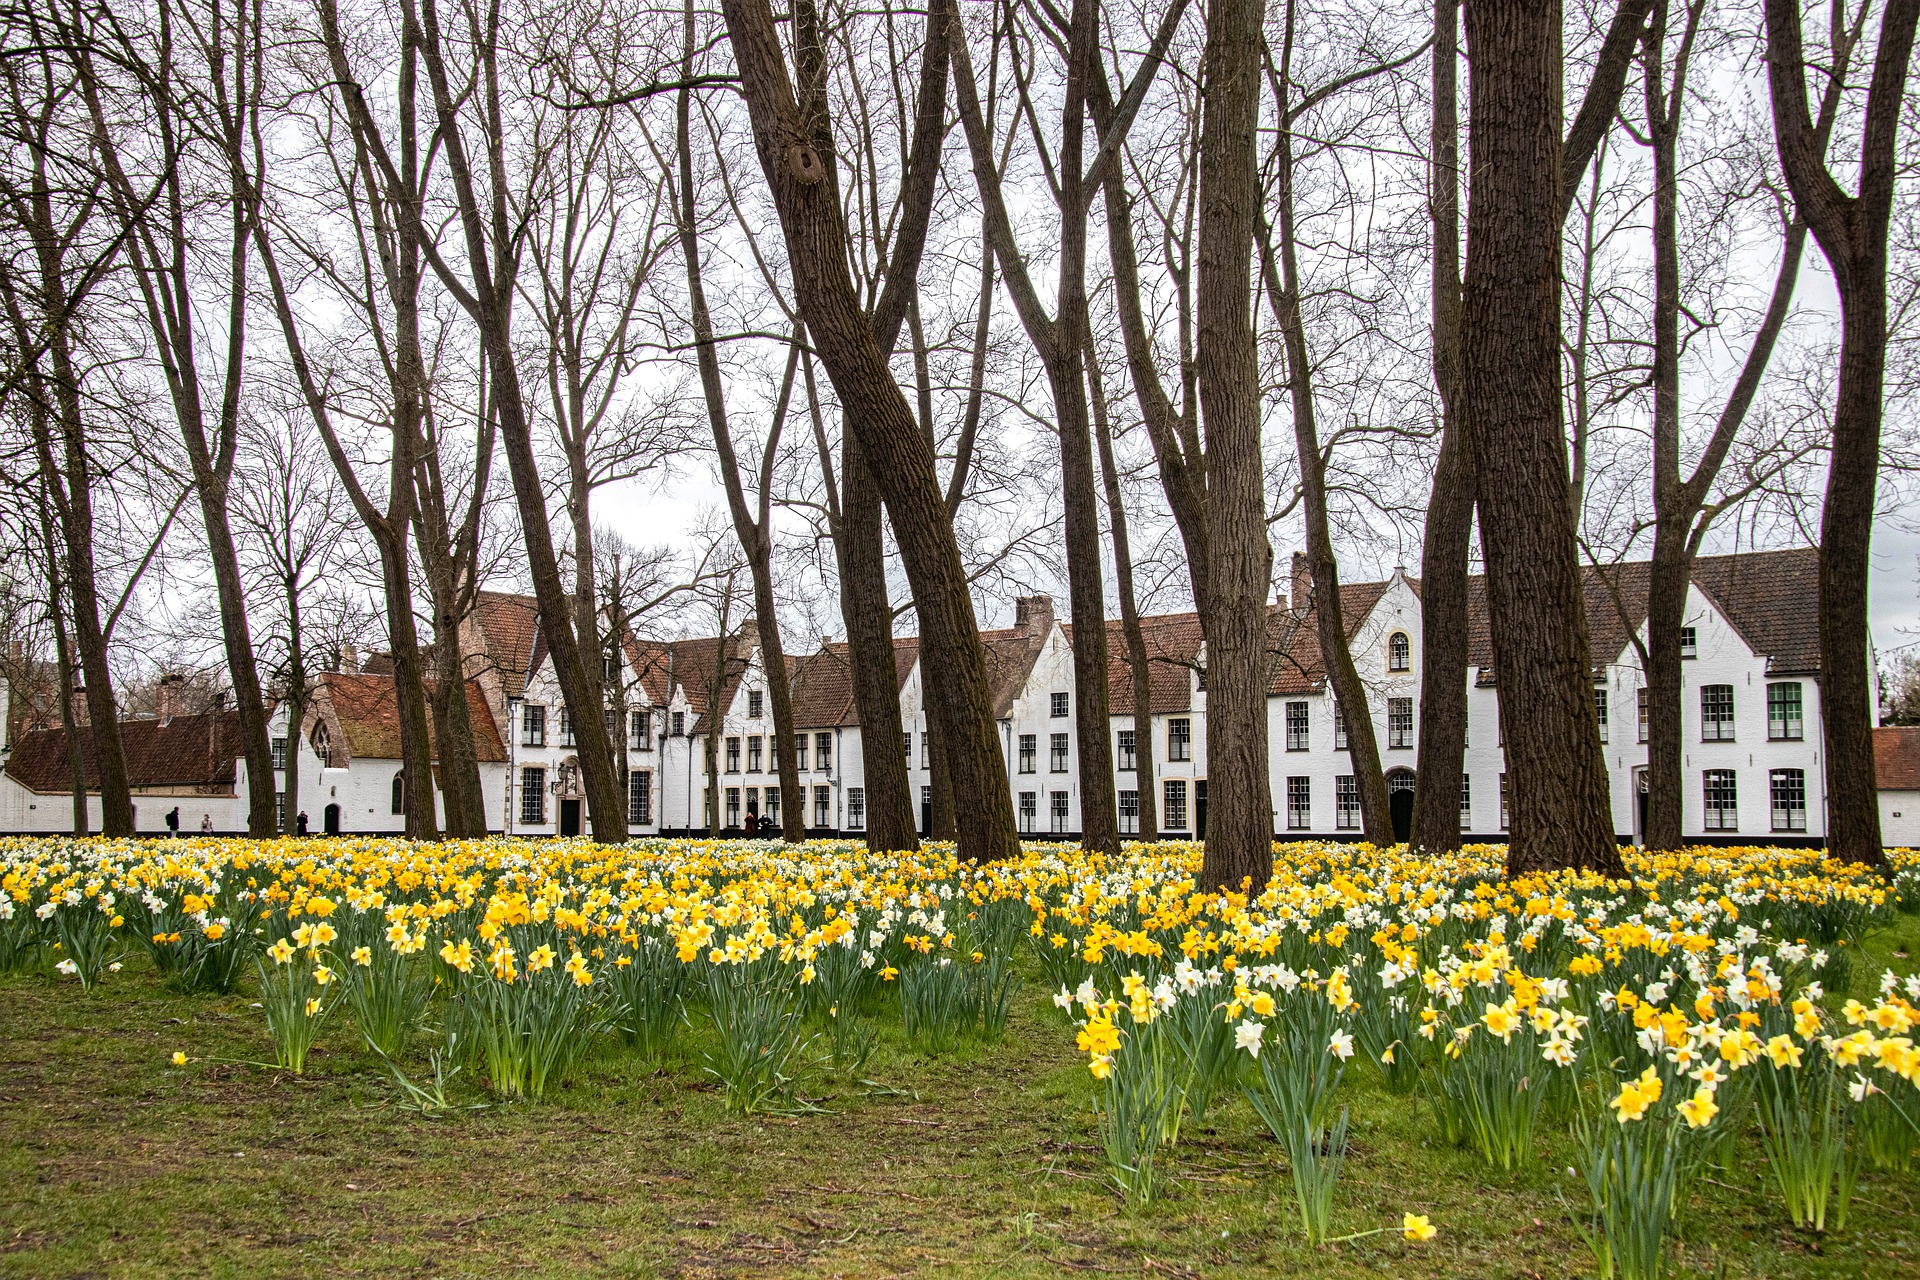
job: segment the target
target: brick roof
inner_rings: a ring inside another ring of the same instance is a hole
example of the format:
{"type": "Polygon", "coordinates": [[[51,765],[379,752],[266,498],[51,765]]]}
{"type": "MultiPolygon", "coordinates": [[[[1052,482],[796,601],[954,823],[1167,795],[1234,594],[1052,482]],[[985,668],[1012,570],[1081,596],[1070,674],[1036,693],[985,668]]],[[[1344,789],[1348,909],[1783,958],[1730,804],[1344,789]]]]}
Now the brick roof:
{"type": "MultiPolygon", "coordinates": [[[[174,717],[166,722],[145,718],[120,721],[120,735],[132,788],[185,787],[223,787],[231,790],[237,778],[235,760],[243,751],[237,710],[174,717]]],[[[66,729],[56,728],[29,732],[15,743],[4,772],[30,791],[71,794],[71,777],[66,729]]],[[[82,761],[88,790],[97,790],[99,782],[98,757],[93,733],[84,727],[77,730],[82,746],[82,761]]]]}
{"type": "MultiPolygon", "coordinates": [[[[1320,692],[1326,686],[1327,674],[1319,641],[1317,609],[1310,606],[1304,616],[1295,620],[1291,613],[1270,605],[1268,611],[1268,645],[1275,664],[1268,691],[1270,697],[1320,692]]],[[[1387,581],[1340,584],[1343,629],[1350,641],[1389,586],[1387,581]]]]}
{"type": "Polygon", "coordinates": [[[1874,751],[1877,789],[1884,791],[1920,790],[1920,726],[1883,726],[1874,729],[1874,751]]]}
{"type": "MultiPolygon", "coordinates": [[[[402,758],[398,704],[391,675],[328,673],[316,693],[315,704],[322,706],[343,736],[350,758],[395,759],[402,758]]],[[[482,762],[504,762],[507,756],[498,728],[477,680],[468,680],[465,688],[477,759],[482,762]]],[[[436,732],[429,714],[429,750],[437,760],[436,732]]],[[[422,681],[431,697],[433,681],[422,681]]]]}
{"type": "Polygon", "coordinates": [[[507,697],[518,698],[523,692],[532,661],[538,618],[537,604],[533,596],[484,590],[477,593],[473,618],[481,635],[482,653],[468,656],[469,675],[475,674],[473,658],[477,657],[498,672],[507,697]]]}
{"type": "MultiPolygon", "coordinates": [[[[793,720],[796,729],[807,729],[858,726],[859,720],[853,694],[849,646],[844,642],[827,642],[812,654],[790,659],[793,720]]],[[[896,691],[903,686],[918,657],[918,637],[898,637],[894,639],[896,691]]]]}
{"type": "MultiPolygon", "coordinates": [[[[1767,657],[1769,674],[1818,674],[1821,665],[1818,620],[1818,550],[1806,547],[1698,558],[1691,581],[1720,610],[1756,653],[1767,657]]],[[[1592,656],[1597,668],[1612,663],[1625,651],[1646,619],[1650,562],[1637,561],[1588,570],[1583,575],[1592,656]]],[[[1482,668],[1482,683],[1488,683],[1493,660],[1483,575],[1469,579],[1469,665],[1482,668]]]]}
{"type": "MultiPolygon", "coordinates": [[[[1191,709],[1192,675],[1203,642],[1196,612],[1141,617],[1140,622],[1149,662],[1149,711],[1153,714],[1180,713],[1191,709]]],[[[1109,706],[1112,716],[1130,716],[1134,714],[1133,684],[1122,621],[1110,618],[1107,623],[1109,706]]]]}

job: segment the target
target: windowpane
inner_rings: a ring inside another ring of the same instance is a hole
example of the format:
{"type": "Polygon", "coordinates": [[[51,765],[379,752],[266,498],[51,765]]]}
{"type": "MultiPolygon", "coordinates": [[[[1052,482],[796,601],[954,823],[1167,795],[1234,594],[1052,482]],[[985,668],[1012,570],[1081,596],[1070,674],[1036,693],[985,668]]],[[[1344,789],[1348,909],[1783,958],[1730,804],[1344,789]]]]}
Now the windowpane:
{"type": "Polygon", "coordinates": [[[629,825],[648,825],[652,823],[651,808],[651,772],[636,770],[629,774],[629,825]]]}
{"type": "Polygon", "coordinates": [[[1410,639],[1405,633],[1396,632],[1388,640],[1388,670],[1395,672],[1404,672],[1410,670],[1410,639]]]}
{"type": "Polygon", "coordinates": [[[1136,770],[1136,739],[1134,730],[1124,729],[1117,732],[1116,769],[1123,772],[1136,770]]]}
{"type": "Polygon", "coordinates": [[[741,761],[741,745],[739,737],[727,737],[725,744],[726,761],[725,768],[728,773],[740,773],[741,761]]]}
{"type": "Polygon", "coordinates": [[[1122,834],[1137,834],[1139,827],[1139,792],[1135,790],[1122,790],[1117,793],[1117,802],[1119,827],[1122,834]]]}
{"type": "Polygon", "coordinates": [[[288,739],[284,737],[274,737],[271,744],[272,758],[272,769],[277,770],[284,770],[287,766],[288,739]]]}
{"type": "Polygon", "coordinates": [[[652,750],[651,709],[634,709],[629,711],[629,746],[631,750],[648,751],[652,750]]]}
{"type": "Polygon", "coordinates": [[[1175,718],[1168,721],[1168,757],[1170,761],[1187,761],[1191,759],[1191,721],[1187,718],[1175,718]]]}
{"type": "Polygon", "coordinates": [[[545,719],[546,707],[539,705],[527,705],[522,707],[522,725],[523,731],[522,746],[541,747],[546,746],[545,719]]]}
{"type": "Polygon", "coordinates": [[[1287,751],[1306,751],[1309,747],[1308,703],[1302,701],[1293,701],[1285,704],[1285,745],[1287,751]]]}
{"type": "Polygon", "coordinates": [[[1463,773],[1461,781],[1460,806],[1460,818],[1463,829],[1471,823],[1471,788],[1470,775],[1463,773]]]}
{"type": "Polygon", "coordinates": [[[1680,640],[1681,655],[1683,659],[1689,659],[1697,657],[1697,630],[1694,626],[1681,627],[1680,640]]]}
{"type": "Polygon", "coordinates": [[[1037,793],[1030,791],[1019,792],[1018,813],[1021,833],[1028,834],[1033,832],[1037,815],[1037,793]]]}
{"type": "Polygon", "coordinates": [[[1594,691],[1595,709],[1599,727],[1600,741],[1604,744],[1610,741],[1609,690],[1604,687],[1597,687],[1594,691]]]}
{"type": "Polygon", "coordinates": [[[807,771],[808,749],[809,739],[807,734],[802,733],[795,735],[795,753],[796,767],[802,771],[807,771]]]}
{"type": "Polygon", "coordinates": [[[1413,701],[1410,697],[1388,698],[1388,748],[1409,748],[1413,746],[1414,724],[1413,701]]]}
{"type": "Polygon", "coordinates": [[[1187,813],[1187,781],[1180,779],[1169,779],[1164,782],[1163,812],[1167,829],[1174,831],[1184,831],[1188,828],[1187,813]]]}
{"type": "Polygon", "coordinates": [[[1018,771],[1023,774],[1036,772],[1037,734],[1023,734],[1019,736],[1018,751],[1019,760],[1018,771]]]}
{"type": "Polygon", "coordinates": [[[831,788],[825,785],[816,785],[813,790],[814,800],[814,827],[825,828],[831,825],[831,788]]]}
{"type": "Polygon", "coordinates": [[[726,811],[725,822],[728,828],[738,828],[741,820],[741,789],[737,787],[728,787],[725,794],[726,811]]]}
{"type": "Polygon", "coordinates": [[[545,769],[535,767],[523,767],[521,771],[521,790],[520,819],[523,824],[544,824],[545,769]]]}
{"type": "Polygon", "coordinates": [[[1500,776],[1500,826],[1503,831],[1510,826],[1509,791],[1507,774],[1503,772],[1500,776]]]}
{"type": "Polygon", "coordinates": [[[1051,696],[1051,715],[1055,718],[1066,717],[1069,713],[1069,694],[1065,692],[1053,692],[1051,696]]]}
{"type": "Polygon", "coordinates": [[[1069,792],[1056,790],[1050,793],[1052,826],[1054,834],[1063,833],[1068,830],[1069,808],[1069,792]]]}
{"type": "Polygon", "coordinates": [[[815,759],[816,769],[820,771],[830,771],[832,767],[833,737],[830,732],[817,732],[814,739],[815,759]]]}
{"type": "Polygon", "coordinates": [[[1353,775],[1341,775],[1336,778],[1336,828],[1340,830],[1357,830],[1360,826],[1360,807],[1357,777],[1353,775]]]}
{"type": "Polygon", "coordinates": [[[847,790],[847,827],[854,829],[864,829],[864,788],[852,787],[847,790]]]}
{"type": "Polygon", "coordinates": [[[1706,770],[1703,774],[1703,785],[1705,809],[1704,828],[1709,831],[1738,831],[1736,773],[1732,770],[1706,770]]]}
{"type": "Polygon", "coordinates": [[[1065,733],[1052,733],[1050,745],[1050,772],[1063,773],[1068,770],[1069,743],[1069,735],[1065,733]]]}
{"type": "Polygon", "coordinates": [[[1649,707],[1649,690],[1643,687],[1637,690],[1637,734],[1639,743],[1646,743],[1648,739],[1649,707]]]}
{"type": "Polygon", "coordinates": [[[1769,684],[1768,689],[1768,735],[1771,740],[1802,740],[1803,734],[1802,685],[1798,682],[1769,684]]]}
{"type": "Polygon", "coordinates": [[[748,772],[761,772],[763,760],[763,740],[761,736],[756,735],[748,738],[747,742],[748,750],[748,772]]]}
{"type": "Polygon", "coordinates": [[[569,706],[562,705],[559,709],[558,738],[559,745],[563,747],[570,747],[575,745],[575,728],[572,715],[569,706]]]}
{"type": "Polygon", "coordinates": [[[1337,703],[1334,706],[1334,738],[1333,745],[1336,750],[1344,750],[1348,748],[1347,724],[1343,706],[1337,703]]]}
{"type": "Polygon", "coordinates": [[[1734,687],[1727,684],[1702,685],[1700,693],[1701,719],[1701,739],[1706,742],[1734,740],[1734,687]]]}
{"type": "Polygon", "coordinates": [[[749,718],[761,718],[763,714],[764,702],[763,691],[758,689],[748,690],[748,702],[747,713],[749,718]]]}
{"type": "Polygon", "coordinates": [[[1290,776],[1287,780],[1287,826],[1289,830],[1306,830],[1311,828],[1311,778],[1306,776],[1290,776]]]}

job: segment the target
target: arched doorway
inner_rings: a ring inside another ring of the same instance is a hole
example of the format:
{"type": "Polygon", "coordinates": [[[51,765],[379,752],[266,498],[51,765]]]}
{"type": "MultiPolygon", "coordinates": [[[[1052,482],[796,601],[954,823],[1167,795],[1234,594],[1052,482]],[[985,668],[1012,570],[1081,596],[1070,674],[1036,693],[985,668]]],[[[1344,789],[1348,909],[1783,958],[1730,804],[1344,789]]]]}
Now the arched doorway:
{"type": "Polygon", "coordinates": [[[323,814],[323,828],[325,835],[336,836],[340,834],[341,807],[336,803],[330,803],[325,808],[323,814]]]}
{"type": "Polygon", "coordinates": [[[1398,769],[1386,774],[1389,803],[1389,814],[1396,841],[1404,843],[1410,839],[1416,782],[1416,775],[1412,770],[1398,769]]]}

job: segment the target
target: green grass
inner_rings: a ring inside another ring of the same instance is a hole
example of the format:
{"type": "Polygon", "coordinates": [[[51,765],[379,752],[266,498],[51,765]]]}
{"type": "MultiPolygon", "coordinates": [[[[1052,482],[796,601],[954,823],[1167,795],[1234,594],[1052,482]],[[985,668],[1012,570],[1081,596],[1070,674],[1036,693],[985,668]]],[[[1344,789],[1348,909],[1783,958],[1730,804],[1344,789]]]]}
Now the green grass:
{"type": "MultiPolygon", "coordinates": [[[[1020,996],[1005,1042],[930,1060],[905,1045],[895,1013],[865,1076],[884,1088],[822,1078],[806,1094],[823,1112],[784,1118],[728,1116],[700,1065],[708,1042],[694,1034],[678,1060],[658,1069],[607,1048],[557,1100],[429,1119],[399,1106],[394,1086],[340,1018],[327,1024],[304,1077],[249,1065],[168,1065],[175,1049],[200,1059],[269,1057],[265,1024],[249,993],[225,999],[173,995],[138,961],[91,995],[41,976],[0,977],[0,1276],[240,1276],[306,1274],[741,1276],[1056,1276],[1062,1274],[1539,1277],[1593,1274],[1559,1197],[1581,1202],[1564,1130],[1549,1130],[1540,1160],[1518,1175],[1495,1174],[1465,1150],[1441,1147],[1424,1105],[1387,1094],[1365,1070],[1348,1071],[1353,1151],[1335,1201],[1337,1233],[1397,1224],[1403,1211],[1428,1213],[1442,1234],[1423,1246],[1389,1235],[1313,1251],[1295,1227],[1284,1160],[1243,1099],[1230,1100],[1170,1153],[1171,1194],[1130,1218],[1104,1178],[1089,1103],[1091,1082],[1066,1024],[1032,982],[1020,996]]],[[[1693,1273],[1734,1277],[1909,1276],[1920,1274],[1920,1176],[1868,1175],[1858,1192],[1853,1229],[1822,1240],[1790,1229],[1751,1140],[1733,1167],[1701,1185],[1687,1258],[1693,1273]]],[[[1872,975],[1920,950],[1920,919],[1909,916],[1869,940],[1872,975]]]]}

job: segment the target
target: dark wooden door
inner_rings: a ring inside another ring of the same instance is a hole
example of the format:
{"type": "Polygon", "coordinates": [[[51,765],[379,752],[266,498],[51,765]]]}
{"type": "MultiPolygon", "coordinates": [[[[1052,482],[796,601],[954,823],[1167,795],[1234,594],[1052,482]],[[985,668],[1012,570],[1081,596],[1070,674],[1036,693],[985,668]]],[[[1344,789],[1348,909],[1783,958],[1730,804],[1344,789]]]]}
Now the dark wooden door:
{"type": "Polygon", "coordinates": [[[559,824],[559,834],[563,836],[576,836],[580,834],[580,799],[562,799],[560,803],[559,824]]]}

